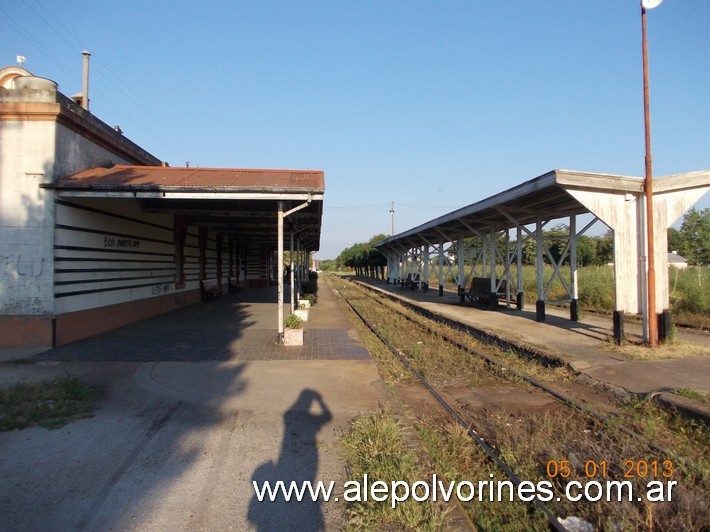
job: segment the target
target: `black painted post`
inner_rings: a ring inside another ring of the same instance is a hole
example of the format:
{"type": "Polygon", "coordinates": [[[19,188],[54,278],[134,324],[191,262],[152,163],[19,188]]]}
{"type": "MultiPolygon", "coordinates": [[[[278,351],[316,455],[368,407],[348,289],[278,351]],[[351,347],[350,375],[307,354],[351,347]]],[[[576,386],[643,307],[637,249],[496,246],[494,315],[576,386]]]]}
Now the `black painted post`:
{"type": "Polygon", "coordinates": [[[516,306],[517,310],[523,310],[524,308],[524,293],[522,292],[518,292],[516,296],[516,306]]]}
{"type": "Polygon", "coordinates": [[[572,299],[571,303],[570,304],[570,320],[573,321],[579,321],[579,300],[577,299],[572,299]]]}
{"type": "Polygon", "coordinates": [[[540,322],[544,322],[545,320],[545,301],[543,300],[537,300],[536,303],[536,321],[540,322]]]}
{"type": "Polygon", "coordinates": [[[658,315],[659,321],[658,327],[659,337],[659,341],[664,341],[670,338],[672,335],[673,326],[672,321],[672,314],[670,310],[664,309],[662,313],[658,315]]]}
{"type": "Polygon", "coordinates": [[[443,296],[444,289],[443,285],[440,284],[439,287],[439,296],[443,296]]]}
{"type": "Polygon", "coordinates": [[[624,311],[613,311],[613,333],[614,341],[616,345],[622,345],[624,337],[624,311]]]}
{"type": "Polygon", "coordinates": [[[490,294],[489,307],[492,310],[496,310],[498,307],[498,296],[496,292],[491,292],[490,294]]]}

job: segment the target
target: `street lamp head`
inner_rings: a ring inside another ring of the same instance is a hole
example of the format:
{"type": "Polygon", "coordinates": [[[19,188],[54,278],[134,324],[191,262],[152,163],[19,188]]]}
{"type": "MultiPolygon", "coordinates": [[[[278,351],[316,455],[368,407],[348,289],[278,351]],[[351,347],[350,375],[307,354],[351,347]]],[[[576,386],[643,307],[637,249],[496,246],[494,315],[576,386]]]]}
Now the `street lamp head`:
{"type": "Polygon", "coordinates": [[[652,9],[656,7],[661,4],[663,0],[641,0],[641,4],[644,9],[652,9]]]}

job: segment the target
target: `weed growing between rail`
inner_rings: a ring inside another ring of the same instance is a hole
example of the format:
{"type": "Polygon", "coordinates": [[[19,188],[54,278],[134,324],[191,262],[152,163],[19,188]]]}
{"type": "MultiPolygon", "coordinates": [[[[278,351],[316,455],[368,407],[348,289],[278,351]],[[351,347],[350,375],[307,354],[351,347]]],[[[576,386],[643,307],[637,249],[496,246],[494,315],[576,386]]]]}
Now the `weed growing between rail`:
{"type": "Polygon", "coordinates": [[[74,377],[68,377],[48,382],[36,384],[20,385],[0,390],[0,430],[7,431],[38,425],[48,428],[58,428],[71,418],[86,416],[92,412],[95,390],[80,382],[74,377]]]}
{"type": "MultiPolygon", "coordinates": [[[[394,416],[384,411],[358,417],[352,422],[350,431],[342,440],[348,465],[350,480],[361,481],[365,474],[373,480],[383,481],[389,484],[395,481],[404,481],[411,485],[425,478],[425,473],[419,466],[415,455],[407,449],[400,431],[401,427],[394,416]]],[[[443,521],[442,507],[430,502],[418,502],[413,499],[401,502],[393,508],[385,502],[378,502],[371,499],[357,502],[350,502],[346,504],[347,529],[390,529],[437,530],[441,528],[443,521]]]]}
{"type": "MultiPolygon", "coordinates": [[[[627,480],[634,486],[634,500],[623,502],[552,501],[548,504],[559,517],[577,516],[605,529],[701,529],[710,527],[706,504],[710,492],[707,450],[710,446],[708,428],[672,416],[647,403],[632,405],[606,423],[557,402],[543,411],[522,407],[513,412],[495,405],[472,410],[454,396],[452,402],[460,404],[459,413],[467,419],[483,439],[494,447],[521,479],[532,481],[551,480],[561,493],[567,481],[576,480],[585,485],[590,481],[627,480]],[[636,500],[650,480],[676,480],[672,502],[651,503],[636,500]],[[650,462],[673,461],[672,478],[634,474],[627,478],[629,463],[650,462]],[[551,478],[546,468],[549,461],[568,461],[575,476],[551,478]],[[600,472],[587,478],[584,466],[604,463],[608,466],[605,477],[600,472]],[[651,447],[648,440],[660,443],[670,451],[666,454],[651,447]],[[632,437],[624,429],[633,428],[648,439],[632,437]]],[[[408,359],[439,391],[459,382],[473,388],[504,383],[500,391],[517,379],[506,379],[499,370],[491,372],[486,363],[470,361],[471,355],[454,347],[447,347],[432,333],[423,334],[419,327],[393,312],[394,304],[384,307],[372,298],[360,294],[352,284],[346,289],[357,307],[408,359]]],[[[487,457],[454,423],[442,423],[439,410],[421,407],[419,402],[414,422],[438,470],[451,480],[487,481],[492,470],[487,457]]],[[[476,501],[464,505],[472,520],[482,528],[501,528],[538,529],[544,527],[544,517],[530,506],[520,503],[483,502],[476,501]]],[[[392,354],[380,345],[377,357],[378,366],[393,378],[390,382],[400,382],[404,371],[392,354]]],[[[557,377],[570,381],[568,372],[536,366],[536,379],[555,383],[557,377]]],[[[504,360],[507,366],[512,362],[512,354],[498,352],[495,358],[504,360]]],[[[523,373],[532,364],[528,361],[517,361],[523,373]]],[[[462,332],[462,343],[473,343],[462,332]]],[[[430,323],[417,316],[417,321],[430,323]]],[[[494,473],[496,479],[502,474],[494,473]]]]}

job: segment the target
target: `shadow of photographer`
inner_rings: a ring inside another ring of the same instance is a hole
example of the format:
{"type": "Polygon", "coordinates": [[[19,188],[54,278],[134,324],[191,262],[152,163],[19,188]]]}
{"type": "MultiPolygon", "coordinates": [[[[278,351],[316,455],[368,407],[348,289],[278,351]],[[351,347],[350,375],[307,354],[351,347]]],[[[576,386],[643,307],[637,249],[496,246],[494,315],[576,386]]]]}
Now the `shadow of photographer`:
{"type": "MultiPolygon", "coordinates": [[[[251,479],[260,491],[270,484],[273,491],[281,480],[287,492],[292,482],[299,491],[305,482],[315,482],[319,461],[316,437],[321,428],[331,421],[332,415],[319,393],[310,389],[304,389],[295,402],[284,414],[284,431],[278,462],[269,461],[258,467],[251,479]]],[[[267,491],[261,502],[255,493],[249,504],[248,519],[259,530],[295,529],[310,530],[322,530],[324,526],[320,500],[313,501],[307,488],[300,503],[292,494],[290,502],[286,500],[284,493],[280,490],[274,500],[270,499],[267,491]]]]}

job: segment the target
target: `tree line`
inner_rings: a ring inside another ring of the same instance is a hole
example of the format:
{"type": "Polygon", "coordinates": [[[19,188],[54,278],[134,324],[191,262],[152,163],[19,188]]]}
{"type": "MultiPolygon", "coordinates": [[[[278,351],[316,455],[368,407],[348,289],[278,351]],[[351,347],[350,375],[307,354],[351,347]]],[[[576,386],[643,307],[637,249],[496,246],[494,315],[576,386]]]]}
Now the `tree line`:
{"type": "MultiPolygon", "coordinates": [[[[674,251],[688,260],[689,264],[698,265],[710,264],[710,208],[701,210],[691,209],[685,214],[680,229],[670,228],[668,232],[668,251],[674,251]]],[[[356,274],[384,278],[387,259],[373,246],[388,237],[383,234],[377,234],[367,242],[353,244],[342,251],[335,260],[320,260],[320,267],[324,270],[332,270],[353,269],[356,274]]],[[[578,267],[610,264],[613,260],[613,234],[610,229],[604,235],[596,236],[583,235],[577,238],[577,263],[578,267]]],[[[568,243],[569,237],[569,226],[561,224],[543,232],[551,256],[558,263],[568,243]]],[[[524,266],[535,264],[537,257],[537,246],[534,238],[527,238],[522,245],[522,258],[524,266]]],[[[468,246],[481,249],[482,243],[479,237],[470,237],[464,240],[468,246]]],[[[450,255],[455,256],[457,247],[453,246],[449,251],[450,255]]],[[[503,237],[499,235],[499,245],[504,246],[503,237]]],[[[544,262],[549,263],[549,259],[545,253],[544,262]]],[[[569,263],[569,253],[563,263],[569,263]]],[[[514,247],[515,242],[509,244],[514,247]]]]}

